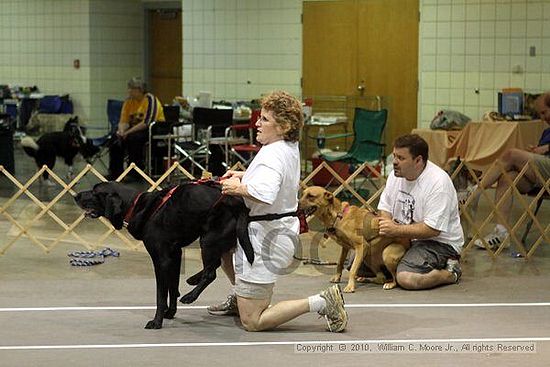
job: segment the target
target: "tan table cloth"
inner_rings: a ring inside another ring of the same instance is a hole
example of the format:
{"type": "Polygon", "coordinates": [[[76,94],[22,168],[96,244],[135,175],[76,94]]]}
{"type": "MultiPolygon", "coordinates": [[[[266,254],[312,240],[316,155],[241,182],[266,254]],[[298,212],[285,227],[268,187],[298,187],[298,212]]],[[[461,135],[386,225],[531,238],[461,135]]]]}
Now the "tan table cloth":
{"type": "Polygon", "coordinates": [[[467,162],[475,169],[483,170],[492,164],[505,150],[513,148],[525,149],[530,145],[536,145],[543,131],[547,127],[545,123],[539,120],[532,121],[496,122],[469,122],[462,131],[447,131],[424,129],[414,129],[413,132],[421,136],[428,142],[430,149],[429,159],[441,167],[446,168],[449,161],[458,157],[467,162]]]}

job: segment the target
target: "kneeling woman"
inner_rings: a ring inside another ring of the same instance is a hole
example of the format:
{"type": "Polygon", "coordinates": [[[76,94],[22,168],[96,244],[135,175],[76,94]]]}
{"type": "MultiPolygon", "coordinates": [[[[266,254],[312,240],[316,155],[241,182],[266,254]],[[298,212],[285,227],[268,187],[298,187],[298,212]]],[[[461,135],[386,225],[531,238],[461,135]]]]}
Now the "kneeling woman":
{"type": "Polygon", "coordinates": [[[252,265],[248,263],[239,245],[234,255],[226,254],[222,266],[229,279],[234,286],[234,291],[225,303],[208,307],[209,313],[219,315],[239,314],[243,327],[248,331],[259,331],[272,329],[302,314],[309,312],[317,312],[326,318],[329,332],[342,332],[347,324],[348,316],[344,308],[344,300],[339,286],[335,285],[320,293],[304,299],[281,302],[270,307],[274,285],[279,275],[286,273],[293,260],[294,249],[298,243],[299,221],[296,215],[300,177],[300,162],[299,143],[300,131],[303,125],[303,114],[300,101],[285,92],[274,92],[263,98],[260,119],[256,122],[257,130],[257,141],[263,145],[246,172],[228,171],[222,184],[222,193],[229,195],[242,196],[250,212],[249,232],[255,252],[255,259],[252,265]]]}

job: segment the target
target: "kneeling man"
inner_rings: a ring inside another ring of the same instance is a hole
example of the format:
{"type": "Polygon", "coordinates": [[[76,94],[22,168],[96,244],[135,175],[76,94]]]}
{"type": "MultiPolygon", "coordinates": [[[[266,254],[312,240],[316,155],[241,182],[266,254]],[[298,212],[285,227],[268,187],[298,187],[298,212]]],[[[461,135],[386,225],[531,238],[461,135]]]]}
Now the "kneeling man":
{"type": "Polygon", "coordinates": [[[459,262],[461,249],[464,243],[463,233],[460,221],[457,197],[452,181],[446,172],[428,160],[428,144],[418,134],[399,136],[394,143],[393,156],[393,170],[389,176],[378,206],[383,218],[380,222],[380,234],[385,236],[411,238],[411,246],[399,264],[397,270],[397,283],[403,288],[412,290],[433,288],[440,285],[457,283],[462,273],[459,262]]]}

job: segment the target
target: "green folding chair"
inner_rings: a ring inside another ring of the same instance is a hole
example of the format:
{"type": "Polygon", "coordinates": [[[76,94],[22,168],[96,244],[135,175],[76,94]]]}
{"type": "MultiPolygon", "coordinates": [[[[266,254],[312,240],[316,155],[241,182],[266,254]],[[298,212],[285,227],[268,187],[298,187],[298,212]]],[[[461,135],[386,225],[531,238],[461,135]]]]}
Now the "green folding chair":
{"type": "MultiPolygon", "coordinates": [[[[346,152],[326,152],[320,156],[328,162],[344,162],[350,164],[350,173],[355,171],[355,167],[366,162],[383,165],[386,144],[383,143],[383,137],[388,113],[387,109],[383,109],[374,111],[356,107],[355,110],[353,126],[354,130],[354,138],[351,148],[346,152]]],[[[361,196],[368,197],[368,190],[360,188],[355,189],[361,196]]],[[[374,187],[378,188],[376,184],[372,181],[372,175],[370,171],[366,177],[374,187]]],[[[330,139],[332,135],[325,138],[330,139]]]]}

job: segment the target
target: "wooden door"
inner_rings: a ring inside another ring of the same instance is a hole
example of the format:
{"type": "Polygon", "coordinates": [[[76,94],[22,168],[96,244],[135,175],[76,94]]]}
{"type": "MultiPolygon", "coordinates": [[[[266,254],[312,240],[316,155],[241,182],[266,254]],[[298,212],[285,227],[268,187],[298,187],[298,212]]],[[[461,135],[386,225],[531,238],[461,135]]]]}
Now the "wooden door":
{"type": "Polygon", "coordinates": [[[356,0],[344,0],[342,1],[303,2],[303,64],[302,95],[307,96],[346,96],[353,92],[356,81],[357,59],[356,55],[357,45],[357,39],[356,0]]]}
{"type": "Polygon", "coordinates": [[[345,0],[341,1],[307,1],[303,3],[303,96],[338,95],[348,97],[348,116],[350,120],[348,130],[352,132],[351,125],[352,111],[355,106],[374,108],[373,98],[362,98],[358,86],[364,86],[364,96],[373,96],[378,95],[384,97],[383,105],[389,109],[389,117],[386,132],[386,142],[390,148],[395,137],[411,131],[417,124],[418,35],[418,24],[419,4],[418,0],[345,0]]]}
{"type": "MultiPolygon", "coordinates": [[[[302,96],[313,98],[313,112],[339,112],[348,113],[348,126],[344,131],[352,131],[346,96],[353,94],[356,87],[357,59],[356,53],[357,41],[356,0],[343,0],[341,1],[315,1],[303,3],[303,37],[302,96]]],[[[314,138],[317,134],[319,128],[314,126],[306,126],[304,131],[302,151],[304,157],[310,157],[317,150],[314,138]]],[[[327,148],[336,149],[345,149],[351,143],[351,139],[333,139],[327,144],[327,148]]],[[[328,135],[343,132],[341,125],[323,128],[328,135]]]]}
{"type": "Polygon", "coordinates": [[[397,136],[408,133],[417,126],[418,57],[418,30],[419,4],[418,0],[366,0],[358,2],[358,47],[357,51],[358,63],[357,77],[360,83],[364,81],[366,95],[379,95],[386,98],[386,105],[389,111],[388,123],[386,129],[387,155],[390,151],[392,142],[397,136]]]}
{"type": "Polygon", "coordinates": [[[181,95],[182,91],[182,18],[180,10],[149,10],[149,75],[150,91],[158,97],[163,104],[169,104],[175,96],[181,95]]]}

